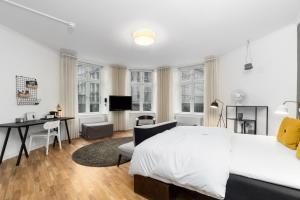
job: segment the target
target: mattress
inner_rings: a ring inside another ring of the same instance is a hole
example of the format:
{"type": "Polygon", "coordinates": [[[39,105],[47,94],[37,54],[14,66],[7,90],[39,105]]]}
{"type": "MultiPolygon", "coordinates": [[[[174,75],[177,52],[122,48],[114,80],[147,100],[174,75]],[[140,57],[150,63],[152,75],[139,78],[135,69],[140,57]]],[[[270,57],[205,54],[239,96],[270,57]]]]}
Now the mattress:
{"type": "Polygon", "coordinates": [[[277,141],[276,137],[269,136],[253,135],[249,135],[233,134],[232,137],[231,161],[230,168],[230,173],[250,178],[267,182],[292,188],[300,190],[300,161],[296,157],[296,152],[285,147],[277,141]]]}
{"type": "Polygon", "coordinates": [[[225,199],[226,183],[229,176],[230,158],[230,148],[231,138],[227,129],[214,127],[208,128],[192,126],[186,127],[180,126],[151,137],[135,147],[129,170],[130,175],[139,175],[153,178],[157,180],[179,186],[219,199],[225,199]]]}

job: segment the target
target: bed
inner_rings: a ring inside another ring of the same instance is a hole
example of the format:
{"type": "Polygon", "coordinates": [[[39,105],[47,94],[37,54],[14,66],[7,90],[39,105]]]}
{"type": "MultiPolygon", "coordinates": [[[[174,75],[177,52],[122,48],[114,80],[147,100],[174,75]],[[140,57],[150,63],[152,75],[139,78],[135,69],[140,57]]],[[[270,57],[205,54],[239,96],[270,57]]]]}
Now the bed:
{"type": "MultiPolygon", "coordinates": [[[[262,200],[270,199],[275,200],[300,200],[300,162],[295,156],[295,151],[286,148],[277,142],[275,137],[246,135],[234,134],[226,129],[218,128],[208,128],[196,126],[192,127],[177,127],[154,136],[142,142],[140,145],[136,146],[130,167],[129,172],[139,184],[134,184],[138,187],[140,183],[151,184],[151,181],[158,181],[155,185],[162,185],[166,193],[170,193],[176,188],[184,188],[190,191],[194,191],[201,196],[205,195],[211,199],[242,200],[249,200],[251,199],[262,200]]],[[[171,198],[172,194],[167,197],[171,198]]]]}

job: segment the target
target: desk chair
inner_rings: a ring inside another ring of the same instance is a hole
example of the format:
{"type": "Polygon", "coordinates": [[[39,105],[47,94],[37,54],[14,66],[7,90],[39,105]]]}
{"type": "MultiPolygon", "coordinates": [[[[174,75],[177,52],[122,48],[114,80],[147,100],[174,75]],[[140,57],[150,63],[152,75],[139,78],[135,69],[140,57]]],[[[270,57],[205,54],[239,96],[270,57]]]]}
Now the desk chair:
{"type": "Polygon", "coordinates": [[[29,153],[30,153],[32,146],[32,139],[35,137],[42,137],[46,138],[46,155],[48,155],[49,145],[50,140],[50,136],[57,136],[58,141],[60,149],[62,149],[61,145],[60,130],[60,121],[54,121],[50,122],[46,122],[43,126],[43,127],[45,130],[40,132],[34,133],[31,136],[30,134],[29,149],[28,148],[29,153]]]}

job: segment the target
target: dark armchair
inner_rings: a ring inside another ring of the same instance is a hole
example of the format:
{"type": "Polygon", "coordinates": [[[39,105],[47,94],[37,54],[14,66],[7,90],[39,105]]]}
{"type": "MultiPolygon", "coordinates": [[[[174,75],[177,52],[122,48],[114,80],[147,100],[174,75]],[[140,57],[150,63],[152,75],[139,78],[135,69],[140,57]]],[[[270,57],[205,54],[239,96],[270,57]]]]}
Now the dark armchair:
{"type": "Polygon", "coordinates": [[[140,123],[141,121],[146,122],[144,121],[149,121],[151,122],[146,124],[148,125],[149,124],[155,124],[156,122],[154,116],[147,115],[143,115],[136,118],[136,126],[147,125],[143,123],[144,124],[140,123]]]}

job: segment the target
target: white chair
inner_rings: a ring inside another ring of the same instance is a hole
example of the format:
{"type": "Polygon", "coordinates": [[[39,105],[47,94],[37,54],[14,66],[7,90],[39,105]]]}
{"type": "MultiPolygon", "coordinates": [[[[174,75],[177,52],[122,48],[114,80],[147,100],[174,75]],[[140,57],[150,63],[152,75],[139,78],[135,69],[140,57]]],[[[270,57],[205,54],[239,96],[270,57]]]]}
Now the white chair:
{"type": "Polygon", "coordinates": [[[54,121],[50,122],[46,122],[43,126],[43,128],[47,131],[45,131],[34,133],[30,135],[29,148],[29,153],[30,153],[32,145],[32,139],[35,137],[42,137],[46,138],[46,155],[48,155],[49,145],[50,140],[50,136],[57,136],[58,141],[60,149],[62,149],[61,145],[60,130],[60,121],[54,121]]]}

